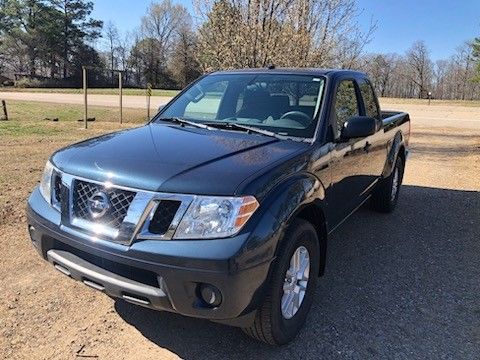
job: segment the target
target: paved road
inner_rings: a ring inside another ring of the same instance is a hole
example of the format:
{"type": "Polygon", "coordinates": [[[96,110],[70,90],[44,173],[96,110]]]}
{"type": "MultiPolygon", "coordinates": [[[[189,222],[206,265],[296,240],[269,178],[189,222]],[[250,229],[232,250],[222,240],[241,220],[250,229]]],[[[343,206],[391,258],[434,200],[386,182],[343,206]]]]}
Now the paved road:
{"type": "MultiPolygon", "coordinates": [[[[0,92],[0,99],[13,100],[33,101],[66,104],[83,104],[84,102],[83,94],[42,93],[14,92],[0,92]]],[[[90,94],[88,97],[88,104],[92,106],[100,106],[117,107],[119,104],[119,95],[106,95],[90,94]]],[[[146,108],[146,96],[140,96],[124,95],[122,98],[123,106],[129,108],[146,108]]],[[[172,97],[152,96],[150,106],[152,109],[156,109],[169,101],[172,97]]]]}
{"type": "MultiPolygon", "coordinates": [[[[432,105],[406,104],[402,102],[397,103],[389,99],[386,101],[382,101],[382,108],[401,111],[405,111],[409,113],[415,126],[448,127],[453,127],[467,129],[480,129],[480,107],[470,107],[439,105],[432,105]]],[[[34,93],[22,92],[0,92],[0,99],[15,100],[34,101],[67,104],[83,104],[83,94],[77,94],[34,93]]],[[[93,106],[102,106],[117,107],[119,100],[117,95],[102,95],[92,94],[88,96],[88,103],[93,106]]],[[[123,96],[123,106],[129,108],[146,108],[146,98],[143,96],[130,96],[123,96]]],[[[151,96],[151,108],[156,109],[161,105],[166,104],[172,97],[151,96]]]]}

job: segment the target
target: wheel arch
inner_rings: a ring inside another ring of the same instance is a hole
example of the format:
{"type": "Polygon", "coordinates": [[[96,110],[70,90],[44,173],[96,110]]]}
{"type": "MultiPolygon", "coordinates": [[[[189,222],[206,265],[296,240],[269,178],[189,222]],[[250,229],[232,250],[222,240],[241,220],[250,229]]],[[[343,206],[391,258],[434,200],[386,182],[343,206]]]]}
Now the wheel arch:
{"type": "Polygon", "coordinates": [[[290,221],[294,219],[299,218],[309,222],[311,224],[312,224],[316,231],[318,239],[320,252],[320,258],[319,271],[318,276],[323,276],[325,271],[328,233],[327,224],[323,208],[315,202],[302,206],[293,216],[290,221]]]}
{"type": "Polygon", "coordinates": [[[271,195],[275,200],[271,210],[272,215],[278,220],[281,235],[275,247],[275,257],[278,256],[284,236],[288,227],[294,220],[299,218],[309,222],[315,228],[319,242],[320,256],[319,276],[323,275],[325,271],[328,230],[328,224],[325,212],[325,189],[322,183],[315,177],[311,174],[303,174],[285,182],[274,191],[271,195]]]}
{"type": "Polygon", "coordinates": [[[392,173],[397,157],[401,157],[405,165],[406,157],[406,151],[405,140],[403,135],[401,131],[398,131],[395,135],[391,142],[392,142],[389,148],[387,157],[382,174],[382,178],[386,178],[392,173]]]}

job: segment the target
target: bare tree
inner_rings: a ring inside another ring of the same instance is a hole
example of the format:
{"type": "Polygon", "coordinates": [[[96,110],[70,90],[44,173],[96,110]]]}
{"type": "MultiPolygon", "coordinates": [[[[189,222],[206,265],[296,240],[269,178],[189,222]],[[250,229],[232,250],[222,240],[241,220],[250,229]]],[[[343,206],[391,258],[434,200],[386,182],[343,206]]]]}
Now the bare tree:
{"type": "Polygon", "coordinates": [[[436,62],[435,73],[435,85],[434,94],[437,98],[444,99],[457,99],[466,100],[478,97],[478,89],[480,85],[474,81],[475,75],[475,62],[473,56],[473,49],[471,43],[466,43],[456,49],[456,53],[446,60],[440,60],[436,62]]]}
{"type": "Polygon", "coordinates": [[[127,63],[131,68],[134,74],[135,83],[139,86],[145,86],[147,82],[158,87],[160,86],[165,87],[175,86],[175,81],[173,80],[168,68],[169,62],[173,55],[182,32],[186,29],[191,29],[191,18],[186,8],[181,5],[175,5],[169,0],[163,0],[151,4],[142,20],[141,27],[136,33],[132,48],[128,55],[129,57],[127,63]]]}
{"type": "Polygon", "coordinates": [[[371,80],[376,88],[378,95],[382,97],[387,96],[389,91],[392,87],[392,80],[396,66],[399,56],[396,54],[373,54],[366,57],[365,62],[366,62],[366,66],[364,70],[368,72],[371,80]]]}
{"type": "Polygon", "coordinates": [[[109,54],[108,53],[109,60],[109,64],[111,72],[111,81],[113,84],[114,78],[114,70],[117,66],[117,55],[119,44],[119,35],[118,30],[114,23],[108,22],[105,27],[104,34],[106,40],[108,44],[109,54]]]}
{"type": "Polygon", "coordinates": [[[178,37],[174,47],[170,62],[169,61],[170,68],[173,78],[179,86],[183,88],[196,78],[201,74],[200,66],[197,60],[197,56],[196,52],[197,48],[197,39],[195,34],[189,26],[184,26],[178,33],[178,37]]]}
{"type": "Polygon", "coordinates": [[[456,54],[452,58],[453,61],[458,72],[458,76],[460,97],[461,100],[465,100],[468,96],[468,86],[470,81],[474,75],[472,72],[473,66],[474,68],[472,49],[472,44],[467,43],[456,49],[456,54]]]}
{"type": "Polygon", "coordinates": [[[355,0],[215,0],[197,2],[196,10],[202,22],[199,32],[199,47],[201,55],[200,61],[205,70],[239,67],[262,67],[272,63],[278,66],[334,66],[351,67],[359,57],[372,32],[363,35],[359,29],[357,21],[358,13],[355,0]]]}
{"type": "Polygon", "coordinates": [[[416,41],[407,52],[406,57],[407,63],[409,66],[409,70],[408,75],[410,79],[417,87],[415,93],[419,98],[426,97],[427,94],[431,86],[433,71],[433,64],[429,56],[429,52],[424,42],[422,41],[416,41]]]}
{"type": "Polygon", "coordinates": [[[169,0],[164,0],[160,2],[155,2],[151,4],[147,11],[147,13],[142,19],[142,23],[141,28],[143,36],[154,39],[158,45],[161,52],[160,55],[165,65],[167,57],[172,51],[179,30],[186,26],[185,24],[191,22],[189,12],[181,5],[175,5],[169,0]]]}

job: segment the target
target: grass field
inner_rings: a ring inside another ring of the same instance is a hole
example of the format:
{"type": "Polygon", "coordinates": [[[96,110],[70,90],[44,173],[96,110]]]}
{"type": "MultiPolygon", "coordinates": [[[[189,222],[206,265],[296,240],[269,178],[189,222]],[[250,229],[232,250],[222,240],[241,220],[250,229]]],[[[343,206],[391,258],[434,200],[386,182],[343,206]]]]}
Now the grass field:
{"type": "Polygon", "coordinates": [[[82,105],[64,105],[18,101],[9,101],[9,121],[0,121],[0,149],[1,159],[9,160],[0,162],[0,225],[9,219],[21,217],[23,213],[23,206],[10,209],[11,203],[22,203],[26,195],[23,184],[28,183],[27,188],[31,188],[37,181],[44,164],[51,152],[65,145],[103,134],[143,124],[146,120],[144,111],[140,109],[124,109],[124,118],[129,120],[119,125],[118,109],[106,107],[90,107],[89,112],[89,117],[95,117],[99,120],[88,123],[88,129],[83,129],[84,123],[76,121],[83,118],[82,105]],[[45,120],[46,117],[59,117],[59,122],[45,120]],[[17,191],[17,186],[22,191],[17,191]]]}
{"type": "MultiPolygon", "coordinates": [[[[79,105],[63,104],[64,105],[45,103],[20,101],[8,100],[9,121],[0,121],[0,136],[10,136],[14,138],[23,137],[44,135],[49,136],[69,137],[70,134],[78,136],[78,130],[83,128],[83,122],[77,121],[83,118],[83,106],[79,105]],[[46,118],[59,118],[58,122],[46,120],[46,118]]],[[[144,123],[146,119],[145,111],[141,109],[137,109],[123,108],[123,117],[125,124],[119,125],[119,113],[118,109],[110,107],[98,107],[90,106],[88,116],[96,118],[95,122],[88,122],[89,129],[85,133],[86,137],[91,136],[99,131],[109,131],[144,123]]]]}
{"type": "MultiPolygon", "coordinates": [[[[77,94],[83,93],[83,89],[79,88],[27,88],[5,87],[0,87],[0,92],[24,92],[47,93],[77,94]]],[[[89,94],[110,95],[118,94],[118,88],[92,88],[87,90],[89,94]]],[[[152,96],[174,96],[178,94],[179,90],[156,89],[152,89],[152,96]]],[[[136,89],[127,88],[123,89],[123,95],[145,95],[146,91],[145,89],[136,89]]]]}

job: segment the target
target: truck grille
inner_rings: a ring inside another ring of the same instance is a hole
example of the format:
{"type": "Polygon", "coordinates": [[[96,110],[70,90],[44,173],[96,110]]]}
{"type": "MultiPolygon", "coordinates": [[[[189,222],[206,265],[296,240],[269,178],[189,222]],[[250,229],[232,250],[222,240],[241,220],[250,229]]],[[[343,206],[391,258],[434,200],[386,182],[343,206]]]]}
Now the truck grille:
{"type": "Polygon", "coordinates": [[[106,188],[100,184],[92,183],[80,180],[75,180],[73,188],[73,213],[75,217],[89,221],[100,222],[105,225],[113,228],[118,229],[122,223],[127,214],[128,209],[136,194],[135,192],[116,188],[106,188]],[[91,215],[89,211],[89,199],[98,192],[102,192],[106,194],[109,200],[110,206],[106,213],[100,217],[94,218],[91,215]]]}

